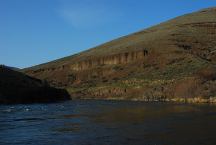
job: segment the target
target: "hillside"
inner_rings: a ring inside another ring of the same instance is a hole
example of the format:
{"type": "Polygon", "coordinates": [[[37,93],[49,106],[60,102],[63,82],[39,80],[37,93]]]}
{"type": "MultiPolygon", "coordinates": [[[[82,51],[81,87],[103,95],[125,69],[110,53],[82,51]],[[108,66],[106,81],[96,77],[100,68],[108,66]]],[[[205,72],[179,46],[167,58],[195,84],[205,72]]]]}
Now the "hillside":
{"type": "Polygon", "coordinates": [[[27,74],[37,78],[47,80],[53,86],[67,89],[73,98],[119,99],[142,100],[152,101],[159,100],[166,101],[170,100],[204,102],[213,102],[216,95],[216,32],[216,8],[208,8],[190,14],[184,15],[144,30],[132,34],[112,41],[80,53],[54,61],[22,70],[27,74]]]}
{"type": "Polygon", "coordinates": [[[66,91],[65,91],[61,89],[56,89],[52,87],[51,87],[45,82],[38,79],[36,79],[21,73],[14,70],[13,69],[13,68],[1,65],[0,68],[0,104],[5,103],[33,103],[48,102],[52,102],[69,99],[69,96],[66,91]]]}

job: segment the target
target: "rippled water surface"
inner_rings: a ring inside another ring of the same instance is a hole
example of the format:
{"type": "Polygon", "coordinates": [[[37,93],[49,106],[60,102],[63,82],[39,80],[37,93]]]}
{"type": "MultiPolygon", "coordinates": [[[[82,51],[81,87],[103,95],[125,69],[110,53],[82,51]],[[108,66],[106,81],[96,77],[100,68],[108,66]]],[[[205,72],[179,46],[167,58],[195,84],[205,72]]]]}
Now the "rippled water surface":
{"type": "Polygon", "coordinates": [[[70,101],[61,103],[53,104],[14,105],[4,105],[0,106],[0,144],[5,145],[87,145],[158,145],[216,145],[216,138],[215,134],[216,130],[216,105],[192,105],[178,104],[156,103],[133,102],[121,101],[70,101]]]}

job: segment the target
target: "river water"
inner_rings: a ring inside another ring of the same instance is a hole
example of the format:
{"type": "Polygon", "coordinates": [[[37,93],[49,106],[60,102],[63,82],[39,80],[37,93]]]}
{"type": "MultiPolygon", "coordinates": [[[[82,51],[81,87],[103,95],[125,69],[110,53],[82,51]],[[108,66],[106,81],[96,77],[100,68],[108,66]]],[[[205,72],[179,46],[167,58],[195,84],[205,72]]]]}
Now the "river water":
{"type": "Polygon", "coordinates": [[[0,106],[0,144],[3,145],[216,145],[216,105],[197,105],[165,103],[149,103],[141,102],[119,101],[97,101],[71,101],[52,104],[13,105],[4,105],[0,106]]]}

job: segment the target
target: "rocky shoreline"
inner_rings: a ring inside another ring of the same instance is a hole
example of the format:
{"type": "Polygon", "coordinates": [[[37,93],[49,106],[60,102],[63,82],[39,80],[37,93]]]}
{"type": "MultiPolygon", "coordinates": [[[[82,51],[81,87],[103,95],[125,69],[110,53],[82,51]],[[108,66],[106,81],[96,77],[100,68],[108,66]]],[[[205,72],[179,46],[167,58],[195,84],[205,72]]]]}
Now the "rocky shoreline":
{"type": "Polygon", "coordinates": [[[216,104],[216,97],[211,97],[208,99],[198,98],[200,97],[194,98],[180,98],[164,99],[145,99],[139,98],[125,99],[124,97],[114,98],[98,98],[90,97],[87,97],[83,98],[75,98],[71,100],[99,100],[116,101],[130,101],[139,102],[137,101],[142,102],[168,102],[166,103],[170,102],[175,103],[197,104],[216,104]]]}

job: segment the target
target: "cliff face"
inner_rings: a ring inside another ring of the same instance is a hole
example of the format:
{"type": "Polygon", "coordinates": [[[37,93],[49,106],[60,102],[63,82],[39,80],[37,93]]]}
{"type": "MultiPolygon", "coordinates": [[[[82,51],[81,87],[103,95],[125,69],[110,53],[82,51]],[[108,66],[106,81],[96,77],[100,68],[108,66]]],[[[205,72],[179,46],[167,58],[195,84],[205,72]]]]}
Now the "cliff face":
{"type": "Polygon", "coordinates": [[[213,100],[216,95],[215,85],[216,71],[215,67],[216,63],[216,8],[210,8],[182,16],[160,24],[150,28],[112,41],[88,50],[72,56],[64,58],[48,63],[22,70],[29,75],[38,78],[47,80],[53,86],[67,88],[73,98],[100,98],[105,99],[160,100],[185,100],[194,101],[190,98],[197,100],[213,100]]]}
{"type": "Polygon", "coordinates": [[[75,71],[80,71],[88,69],[90,69],[101,66],[106,65],[112,65],[125,64],[140,60],[143,60],[146,55],[148,55],[148,50],[145,49],[145,50],[131,52],[127,52],[113,55],[96,58],[94,58],[83,61],[76,63],[73,65],[71,65],[71,69],[75,71]]]}
{"type": "Polygon", "coordinates": [[[8,104],[9,103],[32,103],[51,102],[60,101],[70,99],[69,95],[68,94],[65,90],[61,89],[56,89],[52,87],[51,87],[44,81],[39,80],[23,74],[19,72],[15,71],[8,67],[4,66],[0,66],[0,104],[4,103],[8,104]]]}

